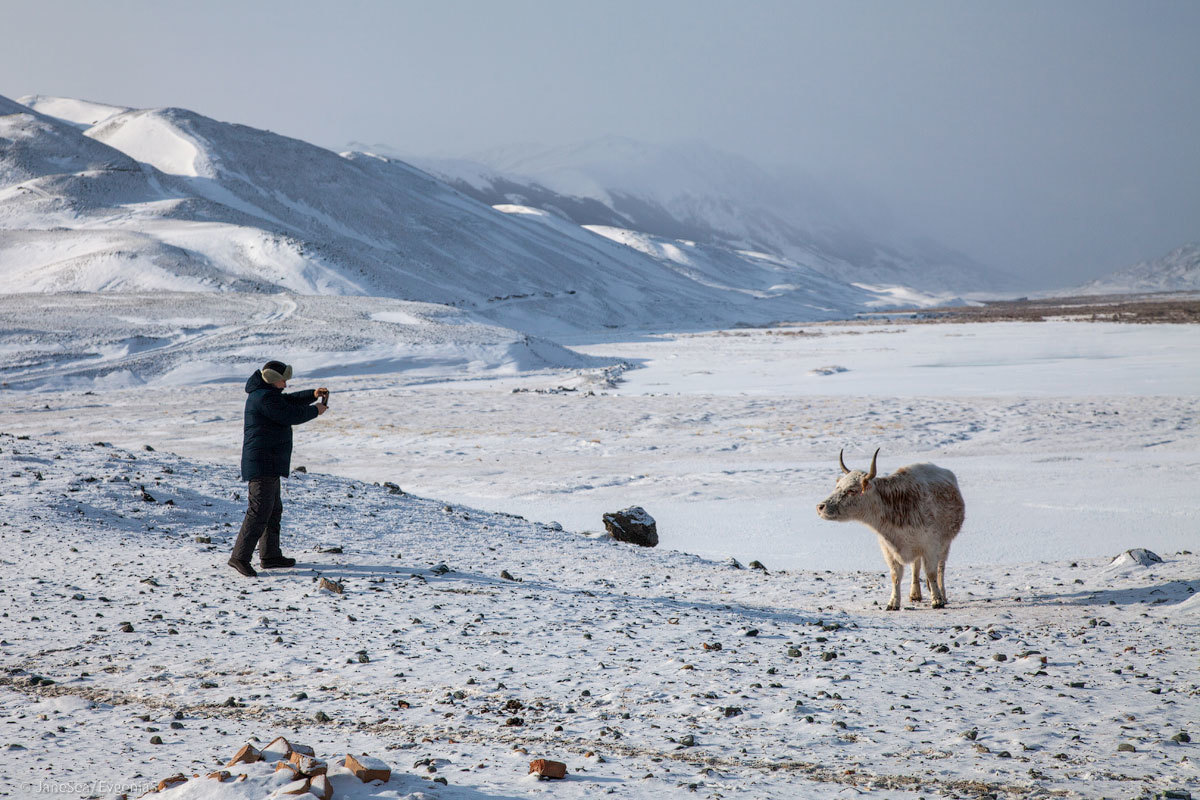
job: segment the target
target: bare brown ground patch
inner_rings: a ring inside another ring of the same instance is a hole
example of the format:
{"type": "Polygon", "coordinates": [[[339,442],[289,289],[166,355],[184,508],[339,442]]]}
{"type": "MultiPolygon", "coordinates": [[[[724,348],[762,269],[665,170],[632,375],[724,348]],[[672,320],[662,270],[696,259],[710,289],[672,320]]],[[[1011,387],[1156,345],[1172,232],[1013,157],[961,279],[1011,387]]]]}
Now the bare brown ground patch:
{"type": "Polygon", "coordinates": [[[871,319],[910,315],[913,323],[945,323],[1061,320],[1087,322],[1115,322],[1139,324],[1200,324],[1200,295],[1193,293],[1155,293],[1157,294],[1085,296],[988,301],[978,306],[960,306],[932,309],[906,309],[881,314],[871,319]]]}

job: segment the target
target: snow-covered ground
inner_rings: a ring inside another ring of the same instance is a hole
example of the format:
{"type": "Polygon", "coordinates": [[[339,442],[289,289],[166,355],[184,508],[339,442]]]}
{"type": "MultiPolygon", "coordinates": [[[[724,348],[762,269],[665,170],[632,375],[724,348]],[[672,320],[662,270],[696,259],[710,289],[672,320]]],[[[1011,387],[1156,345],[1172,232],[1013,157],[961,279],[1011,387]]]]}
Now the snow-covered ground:
{"type": "Polygon", "coordinates": [[[200,776],[163,797],[263,798],[281,781],[259,764],[240,785],[203,779],[251,736],[309,743],[324,757],[367,752],[392,764],[393,782],[373,789],[334,773],[335,789],[350,798],[680,797],[1124,797],[1200,788],[1193,742],[1200,717],[1197,444],[1200,332],[1196,327],[1074,323],[838,324],[574,343],[573,352],[424,303],[279,296],[196,296],[184,301],[149,295],[45,296],[32,314],[12,298],[3,316],[0,469],[4,469],[0,705],[0,791],[14,797],[134,794],[176,772],[200,776]],[[881,470],[928,459],[956,471],[967,502],[967,523],[950,554],[945,612],[917,602],[889,615],[882,559],[867,529],[818,520],[813,506],[833,487],[840,447],[857,466],[879,446],[881,470]],[[244,376],[268,356],[296,362],[295,389],[324,383],[334,391],[329,414],[297,430],[294,463],[309,469],[286,482],[285,546],[302,563],[250,583],[223,564],[245,507],[237,472],[244,376]],[[662,544],[652,551],[599,537],[601,513],[637,503],[657,518],[662,544]],[[526,777],[530,759],[565,760],[571,777],[556,784],[526,777]],[[1145,566],[1111,557],[1136,546],[1156,551],[1165,562],[1145,566]],[[343,596],[317,589],[317,575],[344,581],[343,596]]]}
{"type": "Polygon", "coordinates": [[[443,305],[374,298],[280,294],[173,292],[144,293],[116,292],[37,295],[0,295],[0,384],[4,389],[75,388],[85,392],[139,386],[126,413],[134,414],[138,396],[149,397],[141,386],[172,387],[245,380],[248,367],[270,359],[262,353],[286,353],[288,360],[304,365],[308,373],[329,377],[344,375],[401,374],[411,381],[431,376],[524,373],[548,367],[569,368],[607,363],[544,340],[491,324],[474,315],[443,305]]]}
{"type": "Polygon", "coordinates": [[[374,790],[338,776],[334,786],[352,797],[481,798],[556,796],[813,798],[835,796],[1134,796],[1198,785],[1193,744],[1172,739],[1197,720],[1197,555],[1171,554],[1151,566],[1097,559],[960,569],[951,585],[952,607],[936,614],[920,603],[893,615],[879,610],[882,588],[877,573],[742,569],[667,550],[649,551],[326,475],[297,475],[287,484],[288,545],[302,563],[249,583],[223,565],[242,510],[235,470],[151,451],[0,436],[6,518],[0,526],[6,577],[0,713],[5,719],[0,788],[12,796],[136,793],[177,772],[201,775],[167,797],[264,797],[285,781],[263,765],[242,768],[252,780],[224,785],[204,779],[253,735],[263,744],[278,735],[311,745],[323,756],[367,752],[390,763],[397,776],[374,790]],[[553,786],[526,778],[527,763],[538,756],[566,761],[571,779],[553,786]],[[341,596],[317,588],[317,575],[343,582],[341,596]]]}
{"type": "MultiPolygon", "coordinates": [[[[257,311],[274,319],[176,345],[196,325],[179,309],[171,332],[118,326],[100,343],[55,308],[39,316],[74,331],[74,344],[112,358],[74,359],[59,353],[30,354],[0,339],[11,359],[27,365],[6,370],[13,387],[31,384],[30,373],[66,391],[6,392],[7,414],[22,432],[139,446],[143,443],[225,465],[238,462],[244,378],[256,364],[285,354],[297,367],[299,386],[319,380],[334,390],[332,413],[297,436],[297,464],[366,481],[393,481],[420,494],[562,524],[573,530],[598,530],[602,513],[640,503],[658,520],[662,546],[720,559],[731,556],[789,568],[882,569],[882,559],[868,530],[820,521],[813,506],[833,488],[839,449],[862,467],[877,446],[882,470],[929,460],[956,471],[967,499],[967,524],[952,551],[951,566],[1108,556],[1135,545],[1170,551],[1196,546],[1200,519],[1197,420],[1200,416],[1200,330],[1192,326],[1143,326],[1101,323],[853,324],[663,336],[562,348],[428,311],[441,307],[385,301],[351,315],[340,298],[296,298],[302,307],[285,318],[259,297],[257,311]],[[421,310],[442,325],[369,324],[384,306],[421,310]],[[230,380],[193,392],[178,384],[230,380]]],[[[226,322],[245,311],[230,303],[226,322]]],[[[214,312],[204,304],[190,314],[214,312]]]]}

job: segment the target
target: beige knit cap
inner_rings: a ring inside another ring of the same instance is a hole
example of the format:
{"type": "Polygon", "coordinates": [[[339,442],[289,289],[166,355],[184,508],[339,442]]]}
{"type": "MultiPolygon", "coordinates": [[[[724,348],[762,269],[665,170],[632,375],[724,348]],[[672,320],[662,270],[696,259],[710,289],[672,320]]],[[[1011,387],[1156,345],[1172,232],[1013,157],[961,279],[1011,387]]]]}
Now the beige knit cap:
{"type": "MultiPolygon", "coordinates": [[[[264,381],[271,383],[290,380],[293,374],[293,370],[291,365],[283,365],[284,369],[281,373],[275,369],[271,368],[271,365],[266,365],[259,371],[264,381]]],[[[280,362],[271,362],[277,364],[280,362]]]]}

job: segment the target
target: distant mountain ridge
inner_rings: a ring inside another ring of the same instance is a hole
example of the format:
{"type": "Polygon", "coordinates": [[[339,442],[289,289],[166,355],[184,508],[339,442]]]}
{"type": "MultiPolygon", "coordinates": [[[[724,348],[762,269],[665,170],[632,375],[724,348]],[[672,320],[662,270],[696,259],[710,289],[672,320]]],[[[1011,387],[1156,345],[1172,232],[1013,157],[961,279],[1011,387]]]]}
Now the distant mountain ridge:
{"type": "Polygon", "coordinates": [[[550,148],[523,144],[493,149],[462,159],[407,158],[483,203],[528,205],[561,214],[578,224],[611,226],[732,249],[763,252],[810,267],[838,280],[886,286],[903,285],[933,292],[987,292],[1015,288],[1013,277],[978,264],[965,255],[927,240],[868,233],[859,217],[867,207],[872,220],[880,216],[873,201],[863,198],[839,199],[809,176],[766,170],[746,159],[695,142],[655,146],[617,136],[578,145],[550,148]]]}
{"type": "Polygon", "coordinates": [[[1078,291],[1087,294],[1180,291],[1200,291],[1200,243],[1193,242],[1184,245],[1157,259],[1140,262],[1083,285],[1078,291]]]}
{"type": "Polygon", "coordinates": [[[142,109],[31,95],[28,106],[0,97],[0,292],[114,291],[269,292],[374,296],[453,305],[497,323],[533,333],[614,328],[708,328],[743,323],[841,318],[890,299],[890,294],[853,286],[808,263],[718,243],[680,242],[669,236],[648,247],[652,234],[627,230],[628,216],[613,214],[605,231],[580,227],[564,215],[531,214],[525,206],[490,207],[403,161],[359,152],[339,154],[300,140],[174,108],[142,109]]]}

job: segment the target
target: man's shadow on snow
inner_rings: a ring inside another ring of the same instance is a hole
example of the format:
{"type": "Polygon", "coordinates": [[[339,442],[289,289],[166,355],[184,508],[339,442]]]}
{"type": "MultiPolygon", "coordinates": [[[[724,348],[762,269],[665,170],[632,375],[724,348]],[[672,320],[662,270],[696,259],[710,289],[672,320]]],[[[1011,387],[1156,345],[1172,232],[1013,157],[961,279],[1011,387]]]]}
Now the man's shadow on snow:
{"type": "MultiPolygon", "coordinates": [[[[554,584],[532,579],[510,580],[472,572],[449,571],[441,574],[433,568],[375,564],[336,564],[298,561],[295,570],[309,579],[314,575],[340,581],[346,578],[368,579],[377,578],[391,578],[423,583],[435,589],[461,587],[464,582],[480,590],[518,589],[544,598],[556,595],[576,600],[587,598],[620,605],[626,608],[646,612],[654,611],[667,616],[678,616],[690,613],[729,613],[739,616],[749,623],[784,625],[809,625],[818,622],[818,616],[792,611],[730,603],[718,603],[662,596],[640,596],[624,594],[602,587],[589,588],[554,584]]],[[[827,612],[819,616],[826,620],[841,616],[843,612],[827,612]]]]}

